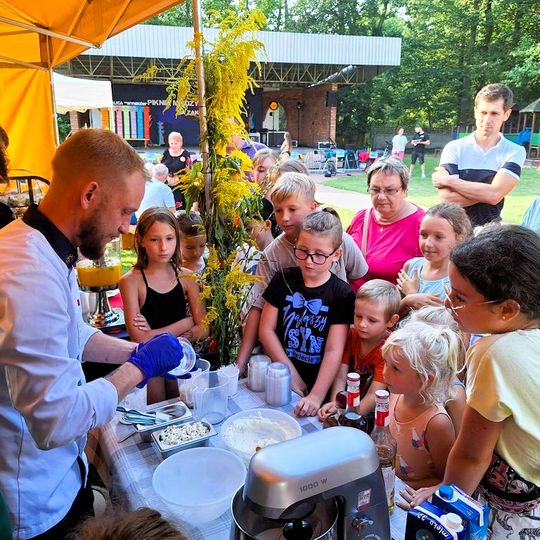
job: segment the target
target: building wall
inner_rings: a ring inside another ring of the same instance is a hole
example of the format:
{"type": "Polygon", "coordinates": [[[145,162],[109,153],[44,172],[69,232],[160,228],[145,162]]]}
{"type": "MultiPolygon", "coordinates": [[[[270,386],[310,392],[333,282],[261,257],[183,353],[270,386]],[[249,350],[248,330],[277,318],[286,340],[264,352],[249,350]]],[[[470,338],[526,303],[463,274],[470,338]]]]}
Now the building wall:
{"type": "MultiPolygon", "coordinates": [[[[336,131],[336,107],[326,107],[327,93],[337,91],[337,84],[327,84],[309,88],[296,88],[262,92],[258,88],[253,95],[247,95],[251,127],[255,131],[260,131],[262,123],[271,102],[275,101],[283,106],[287,120],[287,129],[300,146],[316,146],[317,142],[331,139],[335,141],[336,131]]],[[[170,131],[179,131],[183,134],[185,145],[198,145],[198,122],[195,114],[176,117],[173,109],[164,112],[165,87],[157,85],[129,84],[113,84],[113,97],[115,104],[140,104],[150,106],[152,118],[150,144],[163,144],[167,136],[170,131]],[[164,132],[161,138],[157,136],[158,122],[163,124],[164,132]]],[[[88,114],[70,112],[71,127],[73,132],[89,124],[88,114]]]]}
{"type": "Polygon", "coordinates": [[[69,115],[71,128],[71,132],[74,133],[77,131],[86,127],[90,127],[90,122],[89,111],[82,113],[75,111],[69,111],[69,115]]]}
{"type": "Polygon", "coordinates": [[[336,129],[336,107],[326,107],[327,92],[337,91],[337,84],[327,84],[309,88],[282,89],[274,91],[264,91],[263,96],[263,117],[268,109],[271,102],[275,101],[284,107],[287,119],[287,129],[291,134],[292,138],[298,140],[299,146],[316,146],[317,142],[330,138],[335,141],[336,129]]]}

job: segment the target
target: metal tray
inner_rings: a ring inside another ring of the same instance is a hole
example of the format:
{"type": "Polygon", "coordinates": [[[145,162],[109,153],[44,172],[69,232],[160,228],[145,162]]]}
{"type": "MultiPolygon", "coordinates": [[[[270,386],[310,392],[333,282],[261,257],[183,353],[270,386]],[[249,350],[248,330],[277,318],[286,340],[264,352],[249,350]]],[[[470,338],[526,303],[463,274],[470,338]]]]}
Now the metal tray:
{"type": "Polygon", "coordinates": [[[172,415],[171,419],[167,421],[154,424],[135,424],[135,428],[140,435],[143,442],[151,442],[152,438],[151,433],[161,430],[170,425],[182,423],[191,420],[193,416],[191,411],[183,401],[178,401],[176,402],[158,407],[148,407],[146,411],[157,411],[172,415]]]}
{"type": "MultiPolygon", "coordinates": [[[[158,449],[160,454],[164,459],[180,451],[190,448],[202,446],[207,446],[209,439],[217,433],[211,424],[203,418],[201,422],[209,428],[209,432],[203,436],[189,441],[179,443],[175,445],[168,445],[159,440],[159,436],[164,429],[160,429],[159,431],[154,431],[151,435],[158,449]]],[[[183,424],[195,423],[195,421],[191,422],[186,422],[183,424]]]]}

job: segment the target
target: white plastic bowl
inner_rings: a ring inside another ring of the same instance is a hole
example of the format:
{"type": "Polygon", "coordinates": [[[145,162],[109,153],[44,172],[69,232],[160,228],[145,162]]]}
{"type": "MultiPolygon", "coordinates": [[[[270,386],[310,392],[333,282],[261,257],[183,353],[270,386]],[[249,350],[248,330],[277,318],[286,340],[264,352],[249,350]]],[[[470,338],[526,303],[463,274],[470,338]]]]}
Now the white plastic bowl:
{"type": "Polygon", "coordinates": [[[280,442],[298,437],[302,434],[301,426],[295,418],[279,410],[267,408],[255,408],[234,414],[224,421],[220,431],[221,437],[228,449],[240,456],[246,465],[248,465],[258,446],[263,447],[267,446],[269,440],[280,442]],[[246,422],[249,418],[254,418],[252,427],[246,422]],[[270,422],[277,424],[273,426],[270,422]],[[247,445],[250,449],[246,450],[247,445]]]}
{"type": "Polygon", "coordinates": [[[189,449],[171,456],[161,463],[154,472],[152,482],[154,490],[168,503],[176,510],[178,517],[194,525],[210,521],[217,518],[227,510],[235,493],[245,481],[246,470],[240,458],[227,450],[211,447],[189,449]]]}

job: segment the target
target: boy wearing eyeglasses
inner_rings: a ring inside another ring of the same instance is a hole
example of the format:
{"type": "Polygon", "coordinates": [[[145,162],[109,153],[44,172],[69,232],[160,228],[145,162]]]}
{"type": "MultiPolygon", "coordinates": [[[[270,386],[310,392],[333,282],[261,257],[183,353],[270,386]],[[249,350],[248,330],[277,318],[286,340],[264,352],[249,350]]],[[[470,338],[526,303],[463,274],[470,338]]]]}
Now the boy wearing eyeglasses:
{"type": "MultiPolygon", "coordinates": [[[[317,210],[318,204],[315,199],[316,184],[308,175],[296,172],[286,172],[279,177],[274,186],[270,195],[277,223],[283,232],[266,247],[257,268],[257,276],[261,279],[252,289],[252,303],[245,321],[242,339],[237,359],[237,365],[242,373],[257,342],[259,323],[264,302],[263,293],[274,274],[285,268],[298,265],[294,250],[301,227],[306,217],[317,210]]],[[[350,235],[343,233],[342,242],[342,256],[333,261],[330,266],[330,271],[341,279],[349,282],[357,280],[364,276],[368,270],[367,264],[357,244],[350,235]]]]}
{"type": "Polygon", "coordinates": [[[335,378],[339,368],[349,328],[353,318],[355,296],[350,286],[330,271],[331,266],[338,261],[342,254],[342,227],[338,218],[328,212],[315,212],[306,217],[293,250],[298,266],[288,268],[276,273],[262,296],[266,302],[263,308],[259,328],[259,338],[267,354],[273,361],[286,364],[290,368],[293,390],[303,396],[295,405],[295,414],[302,416],[314,416],[322,404],[335,378]]]}

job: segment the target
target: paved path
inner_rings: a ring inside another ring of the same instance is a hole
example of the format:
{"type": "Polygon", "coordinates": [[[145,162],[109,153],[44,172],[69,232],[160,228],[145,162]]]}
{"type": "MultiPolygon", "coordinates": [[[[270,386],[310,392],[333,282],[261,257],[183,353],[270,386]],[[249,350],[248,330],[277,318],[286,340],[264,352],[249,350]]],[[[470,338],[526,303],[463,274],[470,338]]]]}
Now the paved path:
{"type": "Polygon", "coordinates": [[[314,179],[317,184],[316,198],[318,202],[342,208],[358,211],[371,206],[370,195],[335,188],[325,184],[329,179],[320,174],[311,172],[310,176],[314,179]]]}

